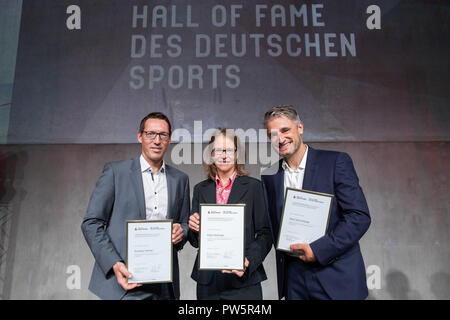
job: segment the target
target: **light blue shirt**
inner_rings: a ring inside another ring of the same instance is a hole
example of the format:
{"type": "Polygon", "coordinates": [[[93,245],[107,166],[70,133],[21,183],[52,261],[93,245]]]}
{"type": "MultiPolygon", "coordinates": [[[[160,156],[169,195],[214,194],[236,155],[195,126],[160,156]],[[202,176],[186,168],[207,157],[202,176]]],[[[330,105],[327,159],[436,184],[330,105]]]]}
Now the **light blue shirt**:
{"type": "Polygon", "coordinates": [[[164,160],[159,172],[153,172],[152,168],[141,154],[140,161],[145,198],[146,216],[146,220],[157,220],[166,219],[167,215],[168,201],[168,195],[166,173],[164,160]]]}
{"type": "Polygon", "coordinates": [[[287,188],[302,189],[303,185],[304,176],[308,151],[308,147],[306,144],[306,150],[300,163],[298,168],[294,169],[290,168],[286,161],[284,160],[283,159],[282,166],[282,167],[284,171],[284,191],[287,188]]]}

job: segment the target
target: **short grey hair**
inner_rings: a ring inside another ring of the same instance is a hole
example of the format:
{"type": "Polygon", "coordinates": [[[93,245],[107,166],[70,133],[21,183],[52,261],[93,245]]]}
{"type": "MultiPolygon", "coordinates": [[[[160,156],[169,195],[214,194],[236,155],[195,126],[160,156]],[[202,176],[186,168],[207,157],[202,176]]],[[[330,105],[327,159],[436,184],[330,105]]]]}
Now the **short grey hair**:
{"type": "Polygon", "coordinates": [[[295,108],[291,105],[280,105],[274,107],[265,113],[264,118],[264,126],[267,130],[267,125],[268,121],[272,119],[277,117],[284,116],[295,122],[297,124],[301,122],[300,118],[295,108]]]}

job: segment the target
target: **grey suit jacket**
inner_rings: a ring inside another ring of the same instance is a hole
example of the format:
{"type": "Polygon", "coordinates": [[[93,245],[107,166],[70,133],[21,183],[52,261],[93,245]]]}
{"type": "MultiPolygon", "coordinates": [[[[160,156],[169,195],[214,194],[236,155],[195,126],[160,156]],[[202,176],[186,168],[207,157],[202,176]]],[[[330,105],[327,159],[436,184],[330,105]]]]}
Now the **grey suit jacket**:
{"type": "MultiPolygon", "coordinates": [[[[112,268],[117,261],[126,261],[126,220],[146,220],[145,199],[139,157],[129,160],[107,163],[104,167],[103,172],[98,181],[90,199],[87,211],[82,223],[81,228],[85,238],[95,258],[95,262],[89,287],[92,292],[103,299],[121,299],[127,292],[118,284],[112,268]]],[[[186,174],[166,164],[166,172],[168,195],[168,211],[167,218],[172,219],[174,223],[180,223],[184,231],[183,241],[174,246],[173,261],[173,289],[175,297],[179,298],[180,293],[179,284],[179,273],[177,251],[181,250],[186,242],[188,230],[188,220],[190,209],[190,196],[189,179],[186,174]]],[[[160,286],[160,284],[154,284],[150,286],[160,286]]]]}

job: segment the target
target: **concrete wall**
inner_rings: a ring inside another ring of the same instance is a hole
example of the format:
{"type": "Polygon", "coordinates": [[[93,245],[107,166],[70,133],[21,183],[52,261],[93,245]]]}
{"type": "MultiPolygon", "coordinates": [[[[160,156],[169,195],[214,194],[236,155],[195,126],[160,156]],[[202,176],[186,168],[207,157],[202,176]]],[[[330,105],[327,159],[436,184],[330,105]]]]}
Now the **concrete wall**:
{"type": "Polygon", "coordinates": [[[15,69],[19,35],[22,4],[22,0],[0,0],[0,143],[6,143],[7,138],[13,89],[15,69]]]}
{"type": "MultiPolygon", "coordinates": [[[[91,271],[94,262],[93,257],[81,233],[80,226],[89,198],[105,162],[130,158],[140,154],[140,145],[136,144],[118,145],[3,145],[0,150],[0,182],[1,242],[3,253],[0,274],[4,282],[1,299],[97,299],[87,289],[91,271]],[[79,266],[81,274],[80,289],[68,289],[66,281],[72,279],[66,268],[73,265],[79,266]]],[[[450,175],[450,144],[446,142],[425,142],[421,143],[311,143],[312,147],[349,152],[352,157],[371,211],[372,225],[361,241],[361,245],[371,287],[369,299],[450,299],[449,253],[450,201],[448,196],[450,175]]],[[[180,254],[181,290],[181,299],[195,299],[195,284],[189,277],[195,257],[194,250],[188,243],[180,254]]],[[[274,255],[273,249],[264,263],[269,279],[263,283],[264,299],[276,299],[276,279],[274,255]]],[[[190,175],[191,190],[195,184],[204,179],[201,165],[182,165],[178,167],[190,175]]],[[[259,177],[259,166],[248,166],[252,176],[259,177]]]]}

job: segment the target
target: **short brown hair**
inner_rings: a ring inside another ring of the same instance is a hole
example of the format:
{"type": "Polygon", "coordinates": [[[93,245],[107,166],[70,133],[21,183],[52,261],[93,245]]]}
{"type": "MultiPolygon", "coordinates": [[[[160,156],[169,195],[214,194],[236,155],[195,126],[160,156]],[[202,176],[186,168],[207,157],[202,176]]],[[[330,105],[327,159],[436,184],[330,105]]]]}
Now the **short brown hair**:
{"type": "MultiPolygon", "coordinates": [[[[218,136],[224,136],[233,140],[236,152],[238,152],[238,155],[235,160],[235,169],[238,176],[249,176],[249,173],[245,171],[245,148],[241,145],[240,140],[236,134],[234,130],[226,128],[218,128],[212,136],[208,144],[208,148],[212,151],[211,147],[218,136]],[[238,163],[239,156],[244,156],[244,163],[238,163]]],[[[217,168],[214,163],[215,162],[207,163],[204,161],[203,163],[208,179],[215,181],[216,176],[217,172],[217,168]]]]}
{"type": "Polygon", "coordinates": [[[166,121],[168,125],[169,129],[169,135],[171,135],[171,124],[167,116],[164,114],[160,112],[154,112],[150,113],[142,119],[140,124],[139,131],[142,134],[145,128],[145,124],[148,119],[158,119],[166,121]]]}

